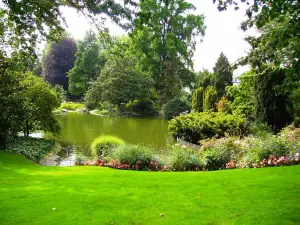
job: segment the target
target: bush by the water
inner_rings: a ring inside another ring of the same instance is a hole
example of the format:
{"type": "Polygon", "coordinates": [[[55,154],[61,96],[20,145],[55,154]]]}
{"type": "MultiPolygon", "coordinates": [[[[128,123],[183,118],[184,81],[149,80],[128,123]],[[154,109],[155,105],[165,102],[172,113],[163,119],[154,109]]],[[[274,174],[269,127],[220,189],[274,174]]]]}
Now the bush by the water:
{"type": "Polygon", "coordinates": [[[72,102],[63,102],[59,108],[60,109],[65,109],[73,111],[77,111],[75,110],[86,108],[85,104],[72,102]]]}
{"type": "Polygon", "coordinates": [[[6,150],[10,152],[21,154],[25,155],[28,158],[32,160],[37,162],[41,160],[49,153],[55,153],[59,151],[61,147],[58,143],[53,140],[47,140],[39,138],[23,137],[18,137],[11,140],[10,141],[7,146],[6,150]]]}
{"type": "Polygon", "coordinates": [[[178,98],[177,98],[170,101],[164,106],[163,111],[164,117],[167,119],[171,119],[183,113],[189,112],[191,108],[189,104],[186,100],[178,98]]]}
{"type": "Polygon", "coordinates": [[[90,148],[92,156],[95,157],[104,157],[108,156],[112,154],[115,148],[121,145],[125,144],[125,142],[121,139],[117,137],[108,135],[103,135],[93,140],[93,141],[90,148]]]}
{"type": "Polygon", "coordinates": [[[192,113],[185,115],[181,115],[173,119],[169,123],[169,128],[171,135],[175,138],[180,138],[186,141],[191,142],[195,144],[199,144],[200,140],[202,140],[214,137],[223,137],[227,134],[232,135],[237,135],[239,136],[247,133],[248,129],[245,119],[239,116],[222,113],[212,112],[205,112],[201,113],[192,113]]]}
{"type": "Polygon", "coordinates": [[[131,101],[127,104],[126,105],[126,109],[136,114],[140,114],[144,115],[153,116],[158,114],[158,112],[155,108],[154,102],[152,100],[148,99],[144,100],[137,100],[131,101]]]}

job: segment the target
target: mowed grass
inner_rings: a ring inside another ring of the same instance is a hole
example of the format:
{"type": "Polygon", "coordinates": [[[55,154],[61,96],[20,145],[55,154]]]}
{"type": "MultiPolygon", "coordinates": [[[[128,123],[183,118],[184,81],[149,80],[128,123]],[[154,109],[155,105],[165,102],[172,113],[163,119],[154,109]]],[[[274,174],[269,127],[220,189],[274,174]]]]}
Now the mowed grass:
{"type": "Polygon", "coordinates": [[[180,225],[217,224],[300,224],[300,166],[254,169],[216,171],[212,172],[147,172],[123,171],[99,167],[74,167],[64,168],[39,166],[29,161],[22,156],[0,151],[0,224],[39,224],[43,225],[92,224],[102,224],[117,225],[122,224],[137,225],[176,224],[180,225]]]}

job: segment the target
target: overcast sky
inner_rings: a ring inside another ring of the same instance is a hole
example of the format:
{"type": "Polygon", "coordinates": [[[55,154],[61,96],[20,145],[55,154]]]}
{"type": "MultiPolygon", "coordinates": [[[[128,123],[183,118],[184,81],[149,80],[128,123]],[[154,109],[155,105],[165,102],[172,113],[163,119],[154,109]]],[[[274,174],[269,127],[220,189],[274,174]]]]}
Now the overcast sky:
{"type": "MultiPolygon", "coordinates": [[[[202,43],[199,42],[196,47],[194,58],[194,68],[197,72],[203,68],[212,70],[217,59],[221,52],[223,51],[231,63],[235,62],[239,57],[244,56],[249,48],[249,45],[243,40],[246,35],[253,34],[254,30],[246,33],[240,30],[239,25],[244,18],[245,12],[243,9],[236,11],[232,9],[224,12],[218,12],[216,5],[212,4],[212,0],[188,0],[197,7],[195,14],[204,14],[205,17],[206,33],[202,43]]],[[[78,14],[75,10],[68,8],[63,8],[62,10],[68,26],[66,29],[75,39],[82,39],[86,31],[91,28],[90,23],[82,16],[78,14]]],[[[111,34],[117,36],[126,34],[122,29],[108,20],[107,20],[106,25],[109,29],[111,34]]],[[[239,68],[234,72],[235,76],[240,74],[248,69],[247,67],[239,68]]]]}

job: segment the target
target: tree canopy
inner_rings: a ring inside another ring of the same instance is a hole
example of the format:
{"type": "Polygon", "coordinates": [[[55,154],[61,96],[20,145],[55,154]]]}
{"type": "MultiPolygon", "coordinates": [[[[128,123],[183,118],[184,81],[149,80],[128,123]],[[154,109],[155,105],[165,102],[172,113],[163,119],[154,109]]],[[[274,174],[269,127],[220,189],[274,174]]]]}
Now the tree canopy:
{"type": "Polygon", "coordinates": [[[49,43],[45,53],[42,59],[42,73],[44,80],[45,80],[54,86],[57,84],[62,86],[66,91],[68,88],[68,81],[67,72],[74,66],[75,58],[75,54],[77,49],[75,41],[69,37],[65,37],[57,43],[52,43],[54,42],[49,43]]]}

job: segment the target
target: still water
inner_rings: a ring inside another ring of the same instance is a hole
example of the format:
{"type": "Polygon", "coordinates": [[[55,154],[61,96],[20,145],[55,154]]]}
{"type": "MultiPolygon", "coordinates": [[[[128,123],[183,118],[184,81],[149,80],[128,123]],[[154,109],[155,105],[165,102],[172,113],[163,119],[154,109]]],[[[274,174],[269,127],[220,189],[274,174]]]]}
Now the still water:
{"type": "Polygon", "coordinates": [[[74,113],[69,112],[69,113],[58,115],[57,116],[62,128],[61,134],[58,138],[59,142],[66,145],[75,145],[84,147],[89,146],[94,139],[101,135],[114,135],[124,140],[128,143],[135,144],[141,144],[151,146],[155,148],[163,148],[167,145],[168,133],[168,122],[169,121],[157,118],[114,118],[91,115],[92,114],[74,113]]]}

